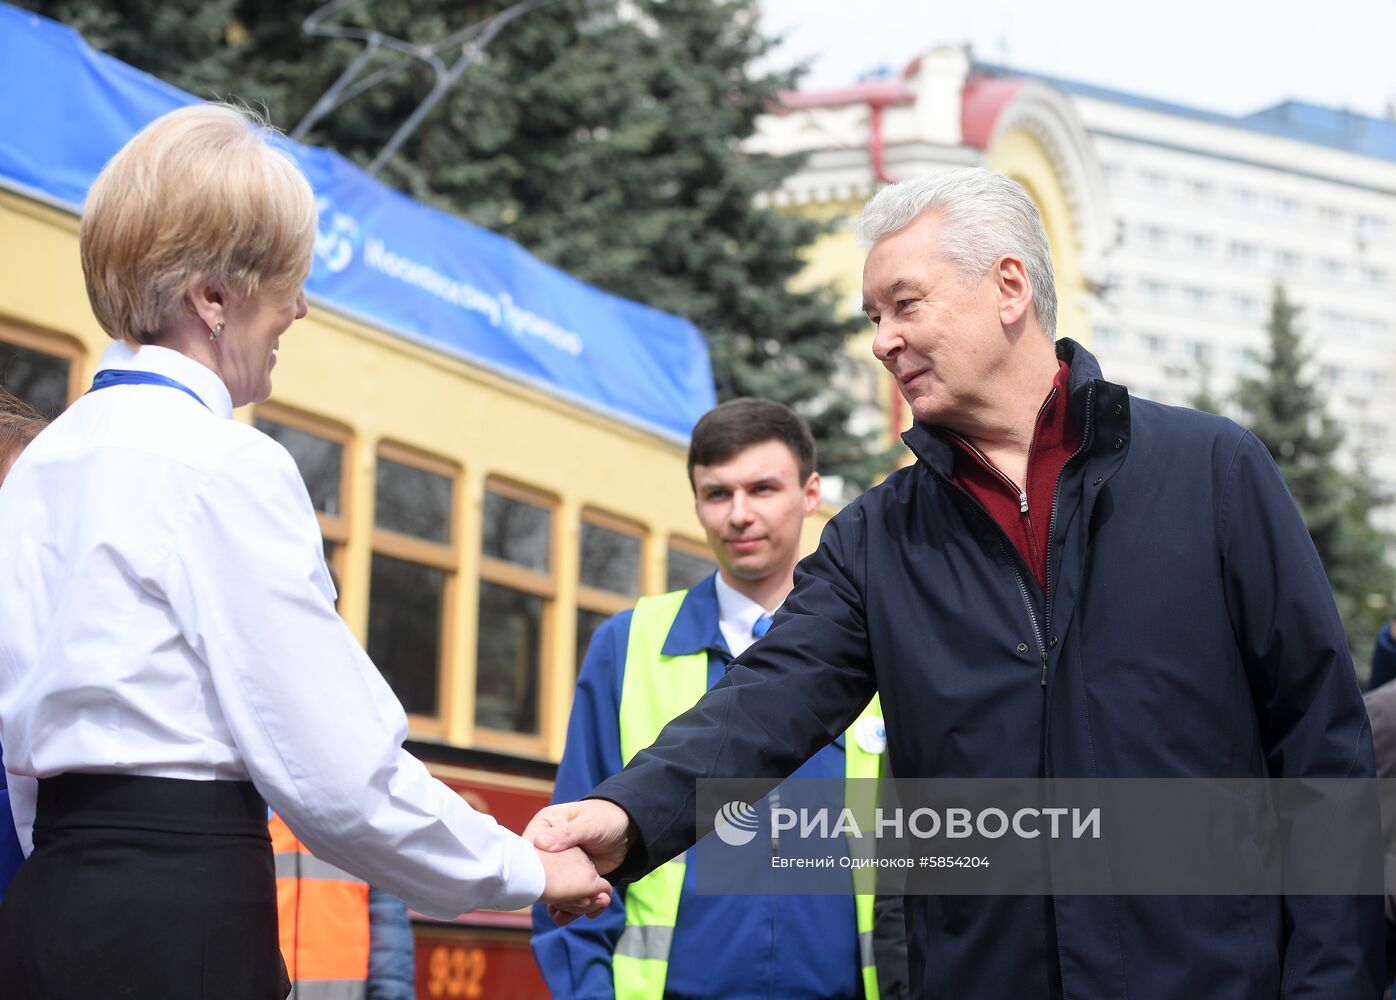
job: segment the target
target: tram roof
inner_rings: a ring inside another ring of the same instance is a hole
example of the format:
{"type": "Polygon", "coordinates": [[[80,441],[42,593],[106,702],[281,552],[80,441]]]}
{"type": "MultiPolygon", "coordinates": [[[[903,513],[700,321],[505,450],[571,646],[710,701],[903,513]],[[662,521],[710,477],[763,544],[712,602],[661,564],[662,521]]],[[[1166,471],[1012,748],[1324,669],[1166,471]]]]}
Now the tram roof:
{"type": "MultiPolygon", "coordinates": [[[[606,293],[538,260],[513,241],[421,203],[379,181],[334,151],[284,140],[314,187],[321,215],[314,265],[305,289],[312,300],[386,330],[669,438],[686,439],[697,420],[716,400],[705,338],[688,320],[606,293]]],[[[80,214],[88,188],[104,164],[138,130],[159,115],[199,99],[92,48],[71,28],[0,2],[0,186],[80,214]]]]}

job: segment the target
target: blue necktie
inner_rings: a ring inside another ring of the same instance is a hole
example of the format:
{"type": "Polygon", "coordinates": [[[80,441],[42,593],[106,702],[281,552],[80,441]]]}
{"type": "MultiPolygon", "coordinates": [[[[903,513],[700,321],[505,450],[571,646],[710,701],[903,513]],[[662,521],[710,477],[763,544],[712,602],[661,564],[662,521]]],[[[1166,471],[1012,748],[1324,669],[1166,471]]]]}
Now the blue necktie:
{"type": "Polygon", "coordinates": [[[765,636],[770,628],[773,620],[773,616],[770,612],[760,616],[754,623],[752,627],[752,635],[758,639],[765,636]]]}

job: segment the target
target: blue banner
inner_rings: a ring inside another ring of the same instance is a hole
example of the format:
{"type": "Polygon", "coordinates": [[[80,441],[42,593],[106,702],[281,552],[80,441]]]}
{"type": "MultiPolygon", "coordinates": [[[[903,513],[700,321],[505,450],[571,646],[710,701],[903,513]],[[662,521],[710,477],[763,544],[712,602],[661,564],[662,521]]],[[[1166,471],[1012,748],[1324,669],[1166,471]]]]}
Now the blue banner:
{"type": "MultiPolygon", "coordinates": [[[[403,336],[546,389],[650,429],[684,437],[716,399],[703,335],[688,321],[600,291],[538,260],[512,241],[417,202],[379,182],[335,152],[287,142],[317,193],[321,221],[307,293],[321,302],[403,336]]],[[[155,118],[196,98],[91,48],[70,28],[0,3],[0,184],[78,210],[101,167],[136,131],[155,118]]],[[[257,94],[237,95],[253,103],[257,94]]]]}

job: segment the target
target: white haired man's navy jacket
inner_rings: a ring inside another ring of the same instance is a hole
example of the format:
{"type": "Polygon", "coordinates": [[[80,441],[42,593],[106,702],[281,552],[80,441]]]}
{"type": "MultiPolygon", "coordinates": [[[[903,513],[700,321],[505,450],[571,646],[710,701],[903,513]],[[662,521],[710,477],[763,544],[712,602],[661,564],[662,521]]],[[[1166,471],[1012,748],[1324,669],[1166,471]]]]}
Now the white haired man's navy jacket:
{"type": "MultiPolygon", "coordinates": [[[[1269,454],[1253,435],[1226,419],[1140,400],[1103,379],[1094,357],[1065,339],[1057,352],[1071,367],[1071,405],[1084,430],[1083,447],[1062,472],[1049,559],[1050,601],[990,516],[952,480],[952,446],[930,428],[916,426],[904,438],[918,460],[840,511],[796,574],[796,585],[769,634],[735,662],[722,683],[666,728],[652,747],[592,792],[627,809],[639,840],[614,879],[635,878],[688,847],[695,835],[695,777],[781,777],[846,728],[875,691],[881,692],[893,772],[904,777],[997,778],[1369,777],[1374,769],[1367,716],[1326,577],[1297,509],[1269,454]]],[[[1381,897],[1138,896],[908,897],[907,920],[913,994],[930,999],[1019,997],[1244,1000],[1378,997],[1384,981],[1381,897]]]]}

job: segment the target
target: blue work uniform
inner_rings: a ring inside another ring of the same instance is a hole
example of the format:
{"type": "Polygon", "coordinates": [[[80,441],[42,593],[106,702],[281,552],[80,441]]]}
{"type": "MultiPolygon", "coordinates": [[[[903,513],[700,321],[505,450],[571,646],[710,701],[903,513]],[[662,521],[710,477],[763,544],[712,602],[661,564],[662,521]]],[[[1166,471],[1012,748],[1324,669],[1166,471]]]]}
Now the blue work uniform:
{"type": "MultiPolygon", "coordinates": [[[[862,996],[853,895],[843,896],[698,896],[690,851],[669,962],[664,996],[688,1000],[722,997],[726,1000],[854,1000],[862,996]]],[[[579,674],[564,753],[557,776],[554,802],[576,801],[622,767],[619,713],[631,614],[628,610],[605,621],[595,633],[579,674]]],[[[624,889],[600,916],[557,927],[541,905],[534,909],[533,951],[554,998],[558,1000],[609,1000],[614,997],[611,956],[625,926],[624,889]]],[[[708,687],[718,683],[733,657],[721,632],[715,577],[711,575],[689,591],[661,650],[666,657],[708,652],[708,687]]],[[[846,770],[842,737],[807,761],[792,777],[842,779],[846,770]]]]}

